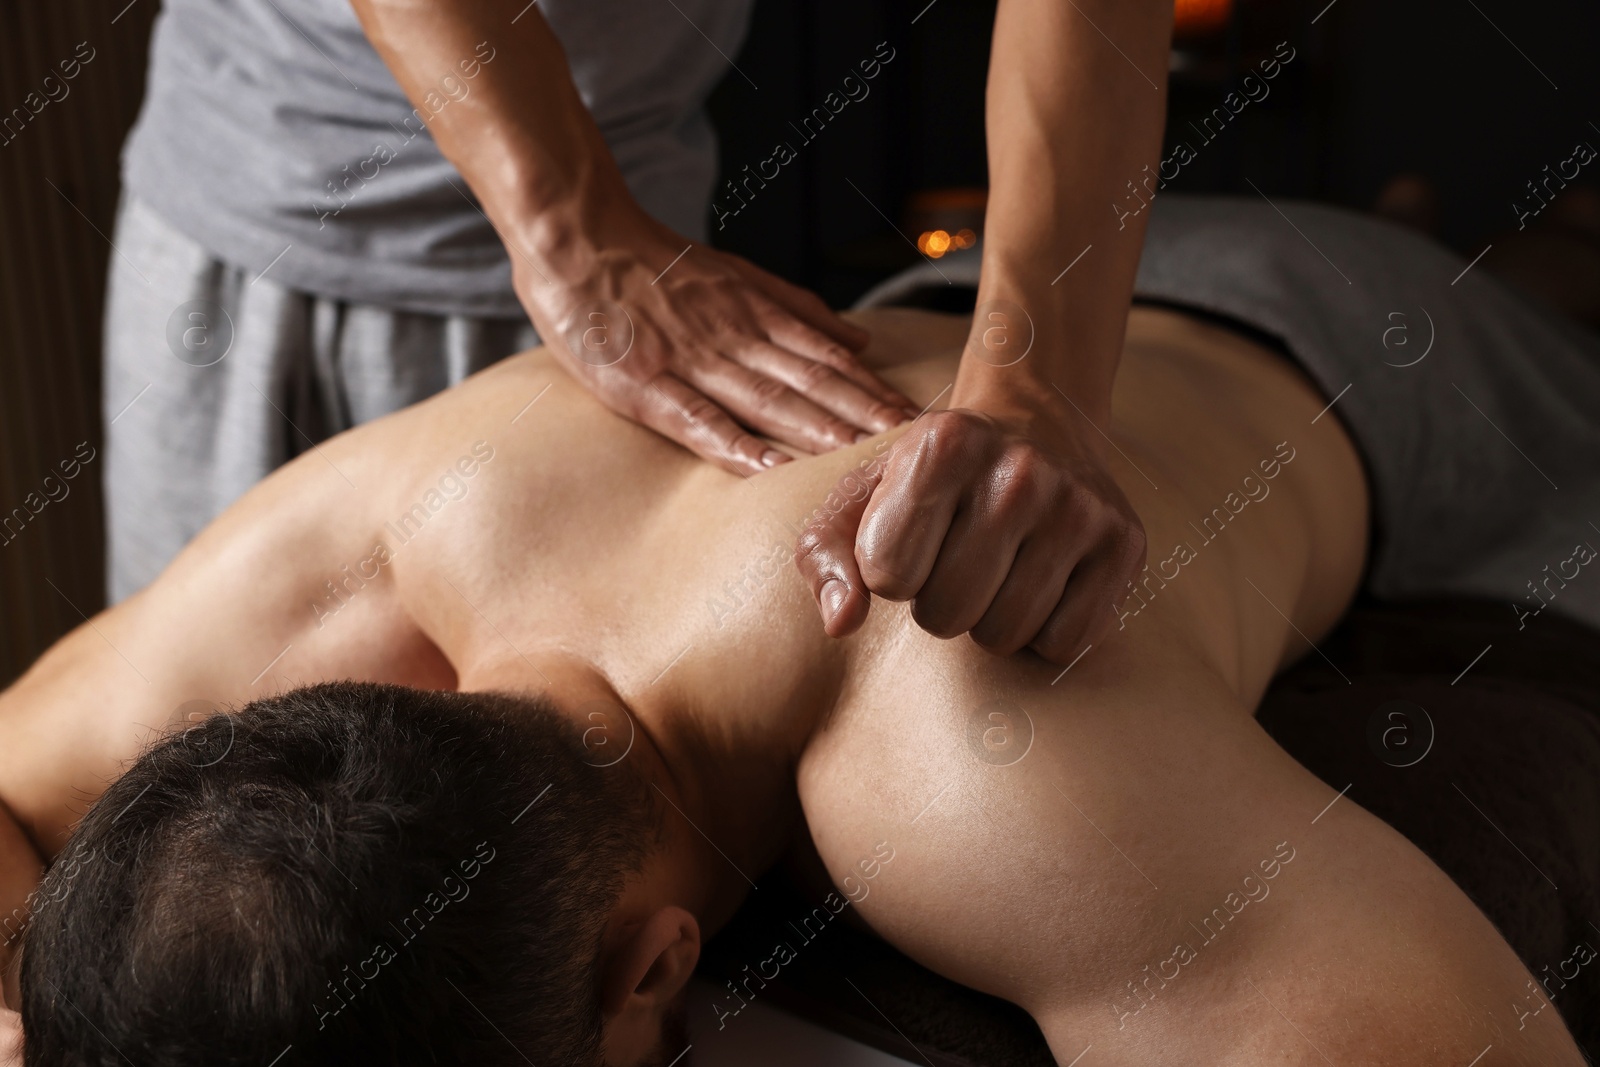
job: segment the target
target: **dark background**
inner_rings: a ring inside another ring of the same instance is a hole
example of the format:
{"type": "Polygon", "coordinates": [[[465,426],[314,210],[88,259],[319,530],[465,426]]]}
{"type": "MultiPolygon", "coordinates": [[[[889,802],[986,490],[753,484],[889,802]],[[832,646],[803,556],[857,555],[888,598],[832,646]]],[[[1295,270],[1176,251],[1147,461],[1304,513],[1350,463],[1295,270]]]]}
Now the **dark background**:
{"type": "MultiPolygon", "coordinates": [[[[1600,146],[1599,5],[1592,0],[1245,0],[1238,0],[1226,28],[1179,43],[1168,145],[1190,118],[1210,111],[1281,40],[1297,51],[1263,103],[1251,103],[1172,183],[1170,192],[1216,192],[1310,198],[1367,208],[1386,180],[1405,170],[1426,174],[1440,190],[1443,238],[1470,257],[1517,221],[1511,205],[1546,165],[1568,158],[1579,139],[1600,146]]],[[[778,140],[798,141],[791,129],[885,40],[897,51],[862,102],[850,104],[715,237],[715,241],[844,305],[880,279],[917,259],[908,208],[919,193],[984,186],[983,96],[994,3],[978,0],[757,0],[750,38],[711,101],[727,178],[767,158],[778,140]]],[[[0,0],[0,112],[17,105],[80,40],[98,52],[63,101],[53,104],[12,144],[0,146],[0,514],[16,506],[82,440],[99,448],[100,305],[117,193],[118,149],[140,102],[146,41],[158,0],[0,0]]],[[[101,607],[102,576],[98,460],[12,542],[0,547],[0,685],[19,674],[52,640],[101,607]]],[[[1595,183],[1599,162],[1580,180],[1595,183]]]]}
{"type": "MultiPolygon", "coordinates": [[[[1600,5],[1588,0],[1313,0],[1236,0],[1228,27],[1177,42],[1166,147],[1186,135],[1199,154],[1167,191],[1257,196],[1247,179],[1268,195],[1316,199],[1368,209],[1384,182],[1406,170],[1428,176],[1439,189],[1444,239],[1470,257],[1517,219],[1511,205],[1545,166],[1568,158],[1580,139],[1599,147],[1600,81],[1600,5]],[[1185,124],[1210,110],[1282,40],[1297,51],[1262,104],[1250,104],[1213,143],[1202,148],[1185,124]]],[[[731,70],[710,101],[722,137],[724,179],[769,156],[776,140],[794,142],[800,154],[713,240],[819,292],[835,304],[847,303],[888,272],[916,261],[904,207],[917,191],[985,185],[983,90],[995,3],[984,0],[881,2],[758,0],[751,35],[735,62],[756,85],[731,70]],[[788,124],[797,122],[885,39],[898,51],[862,102],[849,104],[819,137],[802,148],[788,124]],[[905,236],[895,235],[873,205],[890,217],[905,236]]]]}

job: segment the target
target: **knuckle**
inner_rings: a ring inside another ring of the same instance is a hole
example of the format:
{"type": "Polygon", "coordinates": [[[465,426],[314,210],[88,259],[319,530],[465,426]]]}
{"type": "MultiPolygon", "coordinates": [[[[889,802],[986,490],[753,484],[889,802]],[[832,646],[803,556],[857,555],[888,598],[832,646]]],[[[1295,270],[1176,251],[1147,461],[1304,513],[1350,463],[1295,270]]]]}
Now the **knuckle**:
{"type": "Polygon", "coordinates": [[[698,429],[709,430],[717,418],[719,412],[715,404],[702,395],[697,395],[676,405],[677,410],[690,425],[698,429]]]}
{"type": "Polygon", "coordinates": [[[787,385],[776,379],[763,375],[757,375],[751,385],[751,393],[756,405],[763,407],[770,407],[775,405],[785,398],[790,391],[787,385]]]}
{"type": "Polygon", "coordinates": [[[1106,505],[1093,487],[1081,481],[1069,478],[1054,488],[1053,497],[1067,522],[1077,529],[1098,530],[1102,528],[1106,515],[1106,505]]]}
{"type": "Polygon", "coordinates": [[[805,360],[796,373],[796,379],[799,387],[809,393],[814,392],[837,377],[835,371],[826,364],[812,360],[805,360]]]}
{"type": "Polygon", "coordinates": [[[1041,506],[1051,497],[1054,480],[1049,464],[1032,445],[1016,445],[1007,449],[997,465],[992,490],[997,505],[1014,514],[1041,506]]]}
{"type": "Polygon", "coordinates": [[[1070,654],[1071,643],[1048,629],[1036,636],[1029,646],[1042,657],[1049,661],[1057,663],[1064,662],[1070,654]]]}
{"type": "Polygon", "coordinates": [[[1146,557],[1148,548],[1148,535],[1142,524],[1134,521],[1119,525],[1112,535],[1115,557],[1119,565],[1125,570],[1131,572],[1139,569],[1146,557]]]}
{"type": "Polygon", "coordinates": [[[1080,479],[1068,477],[1058,491],[1058,497],[1065,506],[1076,515],[1086,515],[1098,513],[1101,503],[1098,495],[1092,487],[1080,479]]]}
{"type": "Polygon", "coordinates": [[[970,632],[972,639],[980,648],[992,654],[1004,656],[1013,654],[1023,648],[1023,641],[1013,626],[996,622],[985,616],[970,632]]]}
{"type": "Polygon", "coordinates": [[[794,555],[796,565],[802,569],[821,573],[830,561],[831,538],[826,526],[819,522],[814,522],[803,531],[797,540],[794,555]]]}
{"type": "Polygon", "coordinates": [[[941,639],[950,639],[960,635],[964,630],[960,623],[953,606],[946,598],[930,596],[918,596],[912,606],[912,616],[917,625],[930,634],[941,639]]]}
{"type": "Polygon", "coordinates": [[[858,431],[853,427],[836,418],[829,417],[822,424],[823,432],[831,441],[835,447],[845,447],[852,444],[858,431]]]}
{"type": "Polygon", "coordinates": [[[917,443],[916,455],[918,459],[937,465],[949,463],[959,457],[968,447],[972,432],[968,417],[964,413],[947,410],[928,414],[924,428],[917,443]]]}
{"type": "Polygon", "coordinates": [[[726,286],[720,284],[711,290],[712,295],[703,301],[702,320],[713,335],[726,335],[742,332],[744,324],[743,316],[739,313],[736,294],[726,286]]]}
{"type": "Polygon", "coordinates": [[[1034,489],[1020,480],[1009,477],[1003,477],[995,481],[984,496],[983,509],[988,512],[987,520],[1003,531],[1009,531],[1019,539],[1028,531],[1024,528],[1028,517],[1035,509],[1036,494],[1034,489]]]}
{"type": "Polygon", "coordinates": [[[824,337],[818,347],[818,358],[825,364],[833,368],[842,369],[854,366],[856,362],[854,356],[842,346],[824,337]]]}
{"type": "Polygon", "coordinates": [[[868,411],[869,418],[880,420],[891,426],[897,425],[905,419],[905,414],[889,403],[879,400],[873,400],[868,411]]]}
{"type": "Polygon", "coordinates": [[[967,437],[986,425],[985,421],[969,410],[948,408],[935,413],[937,418],[933,420],[936,426],[945,427],[950,432],[960,437],[967,437]]]}

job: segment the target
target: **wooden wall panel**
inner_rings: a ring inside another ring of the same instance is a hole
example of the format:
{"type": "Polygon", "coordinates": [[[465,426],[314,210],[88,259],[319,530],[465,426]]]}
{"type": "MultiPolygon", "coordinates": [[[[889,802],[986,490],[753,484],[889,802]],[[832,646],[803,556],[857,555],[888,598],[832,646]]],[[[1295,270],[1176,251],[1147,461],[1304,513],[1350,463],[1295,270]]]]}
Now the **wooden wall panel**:
{"type": "Polygon", "coordinates": [[[8,683],[56,638],[104,605],[99,370],[103,293],[118,187],[120,147],[141,100],[148,36],[159,0],[0,0],[0,684],[8,683]],[[58,465],[73,459],[84,441],[97,457],[66,482],[58,465]],[[65,80],[61,63],[80,62],[75,78],[65,80]]]}

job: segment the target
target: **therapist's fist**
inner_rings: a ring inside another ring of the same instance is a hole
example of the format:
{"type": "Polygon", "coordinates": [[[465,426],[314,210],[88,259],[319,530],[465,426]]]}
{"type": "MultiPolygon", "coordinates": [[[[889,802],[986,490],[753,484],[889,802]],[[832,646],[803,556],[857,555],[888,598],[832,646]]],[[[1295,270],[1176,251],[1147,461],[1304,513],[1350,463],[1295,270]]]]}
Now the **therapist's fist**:
{"type": "Polygon", "coordinates": [[[760,440],[758,433],[805,452],[824,452],[899,424],[916,412],[907,399],[866,370],[855,355],[870,339],[866,331],[839,318],[816,296],[771,275],[740,258],[688,240],[631,209],[608,222],[603,236],[558,259],[559,268],[539,279],[519,263],[517,288],[543,338],[566,367],[612,410],[652,428],[709,461],[741,475],[754,474],[791,458],[760,440]]]}
{"type": "Polygon", "coordinates": [[[1145,533],[1139,518],[1111,476],[1103,457],[1084,440],[1030,418],[1012,419],[962,408],[923,414],[882,459],[841,482],[840,506],[819,513],[799,537],[795,562],[812,589],[827,632],[837,638],[856,631],[866,619],[871,595],[912,603],[913,618],[925,630],[944,639],[967,633],[984,649],[1006,655],[1028,646],[1049,661],[1067,664],[1105,631],[1145,559],[1145,533]]]}

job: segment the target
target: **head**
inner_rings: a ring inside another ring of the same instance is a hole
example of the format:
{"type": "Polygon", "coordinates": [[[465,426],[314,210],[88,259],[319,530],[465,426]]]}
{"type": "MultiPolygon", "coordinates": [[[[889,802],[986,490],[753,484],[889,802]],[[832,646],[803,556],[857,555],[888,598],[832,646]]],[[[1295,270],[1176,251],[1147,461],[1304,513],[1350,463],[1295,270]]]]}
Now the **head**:
{"type": "Polygon", "coordinates": [[[208,719],[199,730],[152,746],[91,808],[41,885],[22,952],[22,1007],[28,1065],[172,1064],[384,1064],[665,1063],[682,1050],[681,993],[698,957],[699,926],[651,876],[666,841],[649,785],[632,763],[593,767],[578,728],[540,699],[344,682],[296,690],[208,719]]]}

